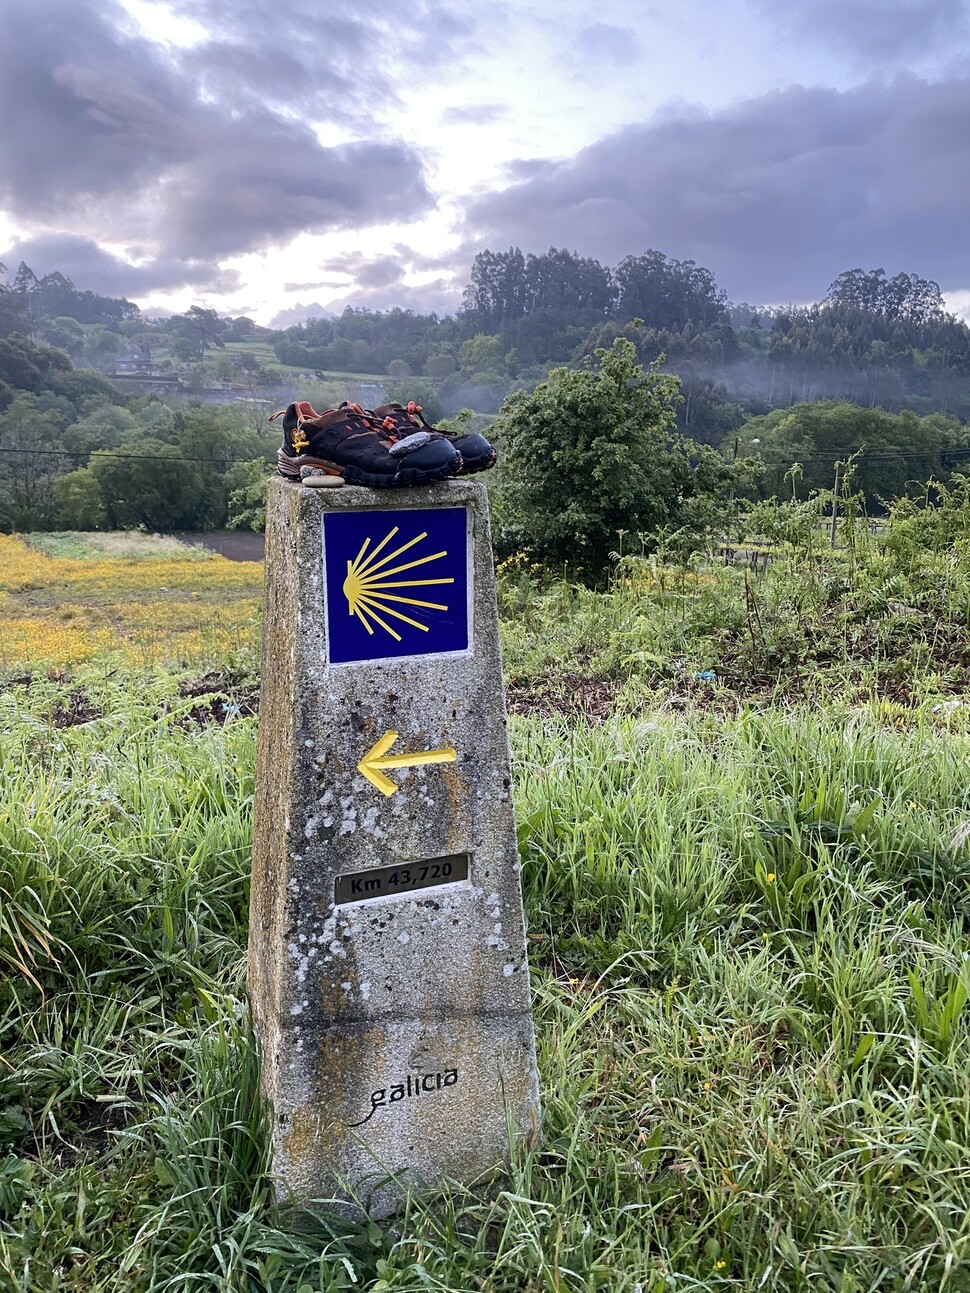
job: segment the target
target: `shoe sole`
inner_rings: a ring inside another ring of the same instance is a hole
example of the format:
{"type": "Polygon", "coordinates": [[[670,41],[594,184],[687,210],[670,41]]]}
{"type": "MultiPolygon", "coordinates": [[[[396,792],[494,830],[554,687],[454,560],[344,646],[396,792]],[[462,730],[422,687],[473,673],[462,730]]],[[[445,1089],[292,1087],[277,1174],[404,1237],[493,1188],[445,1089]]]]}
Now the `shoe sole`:
{"type": "Polygon", "coordinates": [[[338,477],[348,484],[371,488],[392,488],[411,487],[450,478],[462,474],[464,462],[458,453],[457,464],[454,459],[435,468],[410,468],[405,465],[393,475],[367,472],[352,465],[342,467],[332,462],[304,455],[290,457],[280,448],[277,452],[279,475],[296,483],[301,483],[300,468],[306,466],[322,468],[329,476],[338,477]]]}
{"type": "Polygon", "coordinates": [[[444,464],[437,468],[403,468],[392,476],[384,474],[370,473],[351,465],[343,469],[344,479],[350,484],[371,488],[390,488],[413,487],[451,478],[461,473],[461,460],[459,455],[457,468],[454,461],[444,464]]]}
{"type": "Polygon", "coordinates": [[[301,455],[290,458],[281,447],[277,452],[277,458],[279,474],[285,478],[300,482],[300,469],[305,466],[321,468],[329,475],[342,477],[343,473],[340,467],[331,462],[307,455],[301,455]]]}
{"type": "Polygon", "coordinates": [[[497,455],[493,452],[489,459],[484,461],[468,463],[464,461],[462,468],[458,474],[464,476],[479,473],[491,469],[496,464],[497,455]]]}

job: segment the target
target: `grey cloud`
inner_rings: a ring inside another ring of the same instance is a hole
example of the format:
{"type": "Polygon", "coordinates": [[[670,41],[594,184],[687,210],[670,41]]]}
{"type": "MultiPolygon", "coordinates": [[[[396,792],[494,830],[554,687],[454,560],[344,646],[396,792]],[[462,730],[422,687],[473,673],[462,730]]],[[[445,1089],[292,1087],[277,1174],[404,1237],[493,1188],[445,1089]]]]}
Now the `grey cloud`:
{"type": "Polygon", "coordinates": [[[567,161],[496,194],[475,200],[467,209],[465,233],[478,235],[478,246],[517,243],[533,251],[563,245],[610,263],[652,247],[679,258],[692,258],[712,269],[734,299],[774,301],[818,297],[838,272],[854,265],[880,264],[957,285],[970,284],[970,243],[966,236],[966,212],[970,203],[970,172],[966,164],[966,141],[970,136],[970,79],[930,84],[907,76],[888,84],[871,82],[847,92],[794,87],[712,114],[659,119],[629,128],[597,142],[567,161]]]}
{"type": "Polygon", "coordinates": [[[407,269],[416,272],[447,272],[467,269],[475,254],[475,248],[466,244],[432,255],[419,252],[403,243],[395,243],[394,248],[395,254],[407,269]]]}
{"type": "Polygon", "coordinates": [[[388,259],[388,256],[368,257],[361,251],[346,251],[337,256],[329,256],[318,267],[332,274],[347,274],[352,278],[359,274],[376,261],[383,262],[388,259]]]}
{"type": "Polygon", "coordinates": [[[306,305],[300,303],[277,312],[269,321],[268,327],[275,329],[284,329],[305,322],[310,319],[323,319],[330,318],[332,312],[318,303],[314,302],[306,305]]]}
{"type": "Polygon", "coordinates": [[[509,178],[513,180],[531,180],[541,176],[552,175],[558,167],[556,162],[540,158],[532,158],[528,159],[513,159],[506,163],[504,169],[509,178]]]}
{"type": "Polygon", "coordinates": [[[442,110],[442,120],[449,124],[487,125],[508,117],[508,108],[504,105],[496,103],[486,104],[448,107],[442,110]]]}
{"type": "MultiPolygon", "coordinates": [[[[296,100],[303,116],[318,113],[342,125],[352,125],[373,113],[372,94],[354,70],[359,34],[353,28],[344,44],[333,42],[327,46],[332,52],[324,72],[318,67],[312,67],[305,48],[290,49],[259,42],[252,49],[242,44],[214,41],[186,51],[180,60],[182,69],[203,92],[227,104],[248,105],[255,99],[270,105],[276,110],[292,109],[296,100]]],[[[392,93],[389,87],[382,87],[382,94],[392,93]]]]}
{"type": "Polygon", "coordinates": [[[473,248],[466,244],[438,255],[426,255],[399,241],[393,245],[393,253],[368,257],[359,252],[350,252],[329,259],[321,266],[321,270],[346,275],[355,281],[352,288],[341,285],[344,291],[366,291],[370,289],[392,289],[388,299],[394,292],[405,293],[422,290],[404,285],[404,276],[410,272],[421,273],[434,272],[447,274],[465,272],[475,253],[473,248]]]}
{"type": "MultiPolygon", "coordinates": [[[[226,45],[253,55],[254,64],[264,66],[269,78],[258,82],[262,94],[274,79],[284,85],[287,69],[300,67],[304,80],[287,84],[287,89],[305,99],[327,89],[335,68],[345,80],[356,79],[364,95],[392,92],[396,62],[426,69],[451,60],[473,39],[478,20],[470,0],[454,0],[446,5],[429,0],[412,0],[404,9],[397,0],[355,0],[350,18],[315,0],[283,0],[271,5],[265,0],[238,0],[230,7],[222,0],[172,0],[173,11],[195,20],[226,45]]],[[[209,60],[205,61],[211,76],[216,74],[209,60]]]]}
{"type": "Polygon", "coordinates": [[[324,281],[306,282],[284,282],[282,286],[283,292],[292,292],[315,291],[326,288],[338,288],[340,284],[332,281],[322,280],[324,281]]]}
{"type": "MultiPolygon", "coordinates": [[[[306,284],[301,287],[290,285],[295,290],[316,290],[327,285],[341,294],[327,303],[325,312],[338,314],[347,306],[381,310],[396,308],[410,309],[416,312],[454,312],[460,303],[461,291],[459,285],[474,254],[474,249],[466,245],[438,256],[427,256],[403,243],[396,243],[392,253],[369,257],[358,251],[352,251],[328,259],[319,266],[320,272],[344,275],[353,280],[351,284],[306,284]],[[415,285],[404,282],[407,273],[439,271],[439,276],[431,282],[415,285]]],[[[315,303],[311,307],[299,304],[280,312],[275,319],[286,318],[292,322],[311,317],[311,312],[319,316],[322,307],[315,303]]]]}
{"type": "Polygon", "coordinates": [[[218,269],[207,262],[172,259],[158,259],[142,264],[132,264],[106,252],[90,239],[66,233],[39,234],[19,241],[0,254],[0,261],[12,269],[23,259],[39,277],[57,270],[71,279],[79,290],[92,290],[104,295],[133,299],[158,289],[190,287],[214,293],[231,292],[239,287],[239,276],[235,271],[218,269]]]}
{"type": "Polygon", "coordinates": [[[277,312],[269,322],[271,328],[285,328],[313,318],[326,318],[338,315],[347,307],[384,311],[394,308],[409,309],[417,313],[452,314],[461,303],[461,293],[452,279],[440,278],[430,283],[418,286],[408,286],[400,282],[389,286],[376,286],[347,289],[339,297],[329,300],[325,307],[317,302],[307,304],[298,303],[277,312]]]}
{"type": "Polygon", "coordinates": [[[322,149],[303,128],[265,119],[252,121],[245,130],[226,132],[223,142],[196,164],[178,168],[162,199],[166,234],[178,246],[187,246],[196,254],[216,257],[286,241],[298,232],[358,227],[387,220],[387,192],[394,193],[395,210],[402,218],[429,209],[433,204],[424,182],[418,155],[401,144],[363,143],[322,149]]]}
{"type": "Polygon", "coordinates": [[[409,309],[417,313],[453,313],[461,303],[461,291],[453,280],[441,278],[430,283],[414,286],[398,283],[393,285],[349,290],[342,296],[329,302],[327,308],[331,313],[338,314],[347,306],[383,311],[394,308],[409,309]]]}
{"type": "Polygon", "coordinates": [[[108,23],[82,5],[61,7],[57,2],[42,6],[13,3],[6,6],[6,39],[0,43],[0,117],[11,127],[0,134],[0,196],[18,216],[56,215],[66,201],[112,189],[149,182],[177,159],[181,151],[185,117],[180,107],[177,78],[143,41],[124,41],[108,23]]]}
{"type": "Polygon", "coordinates": [[[585,25],[577,34],[575,41],[577,56],[581,63],[587,60],[612,63],[629,64],[642,57],[642,49],[638,36],[632,29],[600,22],[585,25]]]}
{"type": "Polygon", "coordinates": [[[213,259],[287,241],[297,233],[365,225],[387,219],[381,191],[394,193],[396,214],[404,219],[433,205],[417,150],[388,137],[378,118],[383,79],[376,56],[390,4],[363,4],[360,21],[308,20],[311,29],[327,40],[286,46],[282,39],[305,14],[298,0],[284,0],[271,11],[266,4],[183,6],[183,10],[212,20],[219,39],[171,52],[125,32],[126,18],[112,0],[47,0],[39,6],[26,0],[7,0],[5,40],[0,45],[0,118],[11,125],[0,134],[0,202],[18,218],[55,230],[70,221],[74,230],[133,245],[158,264],[213,259]],[[326,110],[327,120],[352,123],[358,143],[323,148],[308,124],[294,118],[293,106],[326,110]],[[368,47],[373,55],[363,76],[355,68],[368,47]],[[286,113],[273,108],[274,95],[287,104],[286,113]]]}
{"type": "Polygon", "coordinates": [[[754,0],[755,7],[785,31],[843,51],[853,58],[871,65],[912,59],[934,50],[950,49],[970,32],[966,0],[788,0],[783,5],[774,0],[754,0]]]}
{"type": "MultiPolygon", "coordinates": [[[[410,46],[409,57],[418,73],[422,75],[435,68],[461,58],[470,50],[480,47],[475,35],[479,21],[471,11],[459,12],[460,6],[453,4],[441,5],[427,4],[416,9],[408,6],[407,32],[401,34],[410,46]]],[[[496,11],[506,6],[490,6],[486,11],[488,23],[500,21],[496,11]]],[[[400,20],[401,6],[394,4],[387,7],[400,20]]]]}
{"type": "Polygon", "coordinates": [[[474,255],[474,250],[465,245],[453,250],[436,255],[425,255],[403,243],[399,242],[393,245],[393,253],[368,257],[359,252],[350,252],[328,259],[320,268],[326,271],[347,275],[363,288],[382,287],[401,280],[409,272],[449,272],[467,268],[474,255]]]}
{"type": "Polygon", "coordinates": [[[362,288],[381,288],[400,283],[402,276],[402,267],[400,262],[397,258],[389,256],[376,258],[360,270],[356,277],[357,284],[362,288]]]}
{"type": "Polygon", "coordinates": [[[331,272],[345,274],[353,278],[361,286],[369,288],[379,288],[400,281],[405,267],[398,256],[384,255],[369,258],[357,252],[352,252],[327,260],[322,268],[331,272]]]}

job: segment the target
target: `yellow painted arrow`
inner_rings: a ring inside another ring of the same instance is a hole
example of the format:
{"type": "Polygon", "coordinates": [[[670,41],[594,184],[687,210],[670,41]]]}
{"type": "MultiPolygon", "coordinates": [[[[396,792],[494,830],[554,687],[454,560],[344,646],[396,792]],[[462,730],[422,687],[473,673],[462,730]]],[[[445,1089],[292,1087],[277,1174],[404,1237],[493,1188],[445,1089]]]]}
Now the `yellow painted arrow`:
{"type": "Polygon", "coordinates": [[[402,768],[420,765],[456,761],[458,752],[451,746],[428,751],[388,755],[387,752],[398,738],[399,732],[387,731],[371,748],[357,764],[358,771],[386,796],[392,796],[399,787],[381,771],[386,768],[402,768]]]}

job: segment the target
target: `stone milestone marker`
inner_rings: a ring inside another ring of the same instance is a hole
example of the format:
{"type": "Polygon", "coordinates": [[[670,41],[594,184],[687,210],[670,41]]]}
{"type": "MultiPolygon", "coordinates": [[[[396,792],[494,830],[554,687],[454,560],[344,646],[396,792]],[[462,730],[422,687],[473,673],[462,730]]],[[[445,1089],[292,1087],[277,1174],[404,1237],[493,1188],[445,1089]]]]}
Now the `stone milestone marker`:
{"type": "Polygon", "coordinates": [[[333,1199],[383,1215],[395,1209],[405,1186],[431,1185],[447,1177],[470,1183],[508,1159],[510,1137],[535,1125],[538,1092],[485,486],[461,481],[394,492],[352,488],[318,491],[279,480],[270,482],[267,510],[266,599],[249,953],[250,990],[262,1049],[263,1089],[274,1108],[274,1171],[293,1200],[333,1199]]]}

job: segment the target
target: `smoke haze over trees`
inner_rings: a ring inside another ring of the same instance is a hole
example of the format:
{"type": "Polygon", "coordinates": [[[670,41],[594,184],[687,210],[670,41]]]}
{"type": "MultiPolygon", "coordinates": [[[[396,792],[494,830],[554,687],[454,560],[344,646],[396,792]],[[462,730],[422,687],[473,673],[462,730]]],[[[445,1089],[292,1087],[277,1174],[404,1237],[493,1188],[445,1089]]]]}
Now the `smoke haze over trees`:
{"type": "MultiPolygon", "coordinates": [[[[710,269],[653,250],[625,257],[613,268],[561,248],[534,255],[515,247],[502,251],[483,250],[473,259],[461,310],[454,316],[348,307],[336,318],[314,318],[279,331],[260,329],[248,319],[223,319],[201,305],[165,320],[146,320],[134,303],[79,290],[61,273],[38,277],[23,263],[0,291],[0,336],[16,330],[64,350],[76,361],[110,371],[119,353],[131,346],[165,351],[175,363],[200,365],[231,342],[259,336],[271,343],[278,364],[314,372],[350,372],[430,379],[450,410],[472,401],[481,412],[495,412],[509,390],[535,386],[555,364],[576,363],[622,334],[635,341],[641,362],[652,363],[660,354],[684,382],[686,398],[679,414],[682,429],[712,444],[747,415],[811,399],[843,399],[863,405],[970,416],[970,328],[946,312],[938,284],[916,275],[855,268],[843,272],[813,306],[780,308],[729,303],[710,269]]],[[[244,369],[243,355],[232,361],[244,369]]]]}
{"type": "Polygon", "coordinates": [[[330,377],[379,382],[390,398],[416,398],[435,418],[469,406],[481,414],[496,414],[508,395],[535,390],[557,367],[585,367],[620,339],[634,346],[637,361],[680,378],[677,429],[699,443],[719,447],[729,455],[761,454],[768,467],[765,489],[775,493],[791,461],[806,459],[800,488],[821,487],[830,479],[834,455],[860,452],[903,455],[897,465],[859,474],[872,500],[906,491],[914,481],[947,474],[966,465],[970,403],[970,327],[946,311],[938,284],[916,275],[853,268],[841,273],[813,305],[784,307],[730,303],[710,269],[651,250],[622,258],[613,268],[559,247],[537,255],[513,248],[479,252],[471,265],[462,307],[454,316],[356,308],[275,330],[198,305],[165,319],[145,318],[135,303],[82,290],[60,272],[39,277],[25,264],[0,273],[0,450],[0,524],[22,526],[87,521],[198,528],[226,523],[232,492],[255,488],[267,458],[267,441],[239,411],[181,408],[162,415],[160,403],[126,397],[106,381],[124,357],[135,355],[165,372],[184,403],[210,383],[281,402],[330,377]],[[135,446],[140,438],[157,446],[158,474],[185,483],[178,508],[150,486],[151,472],[120,472],[105,455],[135,446]],[[217,443],[224,458],[203,490],[180,466],[195,443],[217,443]],[[70,456],[50,456],[52,437],[70,456]],[[135,501],[118,493],[124,478],[135,501]],[[40,456],[24,462],[32,445],[40,456]]]}

